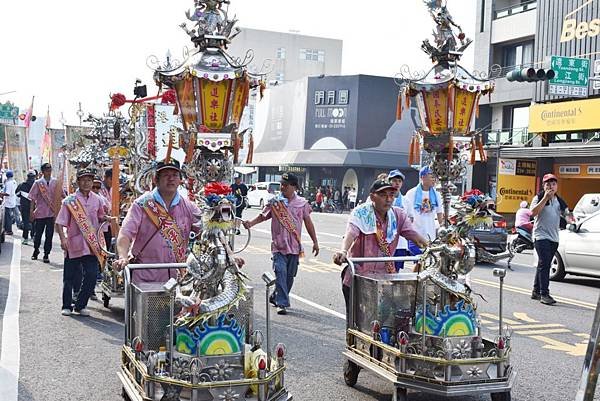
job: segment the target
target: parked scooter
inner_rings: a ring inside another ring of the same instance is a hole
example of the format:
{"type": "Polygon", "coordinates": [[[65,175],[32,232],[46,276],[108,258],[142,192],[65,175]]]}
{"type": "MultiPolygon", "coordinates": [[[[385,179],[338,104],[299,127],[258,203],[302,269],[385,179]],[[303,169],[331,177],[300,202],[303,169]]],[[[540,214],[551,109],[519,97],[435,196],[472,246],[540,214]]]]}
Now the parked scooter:
{"type": "Polygon", "coordinates": [[[531,231],[522,226],[520,227],[513,227],[513,234],[516,234],[509,243],[509,247],[512,253],[520,253],[525,250],[533,250],[534,248],[533,240],[531,231]]]}

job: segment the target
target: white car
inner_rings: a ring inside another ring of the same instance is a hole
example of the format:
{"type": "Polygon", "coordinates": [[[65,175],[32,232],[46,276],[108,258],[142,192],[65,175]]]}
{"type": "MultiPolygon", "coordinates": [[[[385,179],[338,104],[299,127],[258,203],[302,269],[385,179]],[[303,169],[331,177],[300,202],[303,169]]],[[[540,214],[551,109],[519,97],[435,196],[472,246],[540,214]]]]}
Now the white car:
{"type": "Polygon", "coordinates": [[[589,193],[583,195],[577,203],[574,209],[573,208],[573,213],[577,221],[578,221],[600,210],[600,193],[589,193]]]}
{"type": "Polygon", "coordinates": [[[563,280],[566,274],[580,275],[585,276],[600,277],[600,248],[598,245],[600,242],[600,212],[597,212],[578,221],[574,224],[569,224],[566,230],[560,230],[559,239],[559,247],[553,259],[550,272],[550,279],[557,281],[563,280]]]}
{"type": "Polygon", "coordinates": [[[258,182],[249,186],[249,190],[247,196],[249,206],[258,206],[262,208],[271,199],[280,193],[280,182],[258,182]]]}

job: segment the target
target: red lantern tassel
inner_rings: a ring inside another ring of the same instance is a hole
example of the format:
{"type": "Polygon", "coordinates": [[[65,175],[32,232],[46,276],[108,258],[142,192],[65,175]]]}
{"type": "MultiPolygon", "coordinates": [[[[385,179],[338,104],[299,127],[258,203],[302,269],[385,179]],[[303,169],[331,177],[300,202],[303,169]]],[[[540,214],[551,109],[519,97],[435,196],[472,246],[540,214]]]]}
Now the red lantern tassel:
{"type": "Polygon", "coordinates": [[[450,85],[448,89],[448,98],[449,110],[453,113],[454,113],[455,107],[455,96],[454,86],[450,85]]]}
{"type": "Polygon", "coordinates": [[[254,144],[253,135],[251,134],[250,133],[248,145],[248,150],[246,160],[246,164],[251,164],[253,159],[253,154],[254,144]]]}
{"type": "Polygon", "coordinates": [[[471,141],[470,158],[470,164],[473,165],[475,164],[476,160],[476,144],[475,139],[474,137],[471,141]]]}
{"type": "Polygon", "coordinates": [[[238,160],[240,147],[240,135],[238,134],[236,134],[234,140],[233,158],[233,162],[234,164],[238,164],[238,160]]]}
{"type": "Polygon", "coordinates": [[[400,92],[397,97],[397,103],[396,116],[396,120],[401,120],[402,116],[402,95],[400,92]]]}
{"type": "Polygon", "coordinates": [[[479,140],[477,141],[479,154],[480,156],[481,161],[483,162],[487,161],[487,159],[484,148],[483,147],[483,141],[481,136],[479,136],[479,140]]]}
{"type": "Polygon", "coordinates": [[[415,157],[414,156],[414,146],[415,136],[413,136],[409,144],[409,155],[408,157],[409,161],[409,165],[413,165],[415,157]]]}
{"type": "Polygon", "coordinates": [[[420,143],[420,139],[418,135],[415,138],[415,142],[414,146],[415,150],[414,149],[415,159],[415,164],[420,164],[421,157],[420,152],[421,154],[420,143]]]}
{"type": "Polygon", "coordinates": [[[454,145],[453,137],[451,133],[449,136],[448,151],[448,155],[447,159],[448,161],[452,161],[453,157],[454,145]]]}
{"type": "Polygon", "coordinates": [[[411,102],[410,97],[409,90],[408,88],[404,90],[405,103],[405,107],[407,110],[410,109],[411,102]]]}
{"type": "Polygon", "coordinates": [[[479,117],[479,94],[476,99],[475,109],[476,115],[477,120],[479,117]]]}
{"type": "Polygon", "coordinates": [[[169,133],[169,140],[167,150],[166,152],[165,163],[170,163],[171,156],[173,145],[173,138],[171,133],[169,133]]]}

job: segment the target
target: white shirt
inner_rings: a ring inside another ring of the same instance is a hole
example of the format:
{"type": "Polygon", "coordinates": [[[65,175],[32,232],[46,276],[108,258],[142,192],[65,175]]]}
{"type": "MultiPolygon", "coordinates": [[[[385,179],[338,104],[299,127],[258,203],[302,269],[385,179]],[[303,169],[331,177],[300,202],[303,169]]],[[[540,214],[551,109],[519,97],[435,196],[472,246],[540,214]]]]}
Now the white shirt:
{"type": "MultiPolygon", "coordinates": [[[[435,221],[437,213],[443,213],[442,196],[436,191],[438,206],[427,212],[418,212],[414,207],[417,187],[414,187],[407,192],[404,199],[409,199],[413,212],[413,216],[414,220],[413,223],[415,230],[421,234],[426,239],[432,241],[436,238],[436,225],[435,221]]],[[[422,190],[422,204],[429,203],[429,191],[422,190]]]]}
{"type": "Polygon", "coordinates": [[[355,191],[350,191],[348,195],[348,198],[350,202],[356,202],[357,192],[355,191]]]}
{"type": "MultiPolygon", "coordinates": [[[[410,200],[406,196],[399,193],[398,197],[402,197],[402,207],[393,205],[400,208],[405,211],[407,215],[412,221],[414,218],[414,209],[410,200]]],[[[398,242],[396,249],[408,249],[408,241],[404,237],[400,236],[398,242]]]]}
{"type": "Polygon", "coordinates": [[[4,185],[4,192],[9,194],[7,195],[9,196],[4,197],[4,204],[6,208],[14,208],[17,206],[16,201],[17,203],[16,190],[17,184],[15,180],[11,178],[6,181],[4,185]]]}

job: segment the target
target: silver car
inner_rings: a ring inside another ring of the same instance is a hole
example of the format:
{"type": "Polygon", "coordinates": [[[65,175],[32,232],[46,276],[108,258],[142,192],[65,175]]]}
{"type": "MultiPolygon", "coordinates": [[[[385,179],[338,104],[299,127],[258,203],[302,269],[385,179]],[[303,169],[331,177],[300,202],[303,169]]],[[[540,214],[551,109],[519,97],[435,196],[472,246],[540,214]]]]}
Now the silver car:
{"type": "Polygon", "coordinates": [[[569,224],[565,230],[561,230],[559,238],[559,247],[553,259],[550,274],[550,280],[560,281],[568,274],[597,277],[600,277],[600,212],[596,212],[580,220],[574,224],[569,224]]]}

